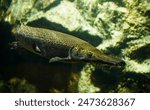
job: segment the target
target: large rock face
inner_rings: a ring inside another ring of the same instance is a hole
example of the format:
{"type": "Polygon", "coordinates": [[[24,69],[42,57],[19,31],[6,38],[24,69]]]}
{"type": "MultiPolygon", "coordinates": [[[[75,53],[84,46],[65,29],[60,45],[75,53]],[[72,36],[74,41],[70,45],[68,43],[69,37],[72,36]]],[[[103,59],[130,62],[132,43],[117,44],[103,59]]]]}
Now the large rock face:
{"type": "MultiPolygon", "coordinates": [[[[150,71],[150,16],[150,5],[149,0],[122,0],[124,1],[118,0],[115,1],[111,0],[48,0],[28,0],[24,1],[18,0],[12,0],[12,1],[9,7],[1,10],[1,15],[5,21],[9,22],[10,24],[14,24],[19,21],[21,24],[25,24],[40,27],[47,28],[71,34],[87,41],[93,45],[97,48],[103,51],[107,54],[109,54],[120,57],[126,62],[126,66],[122,69],[118,68],[114,68],[102,67],[98,68],[95,66],[88,64],[84,66],[80,69],[78,71],[73,69],[71,72],[70,80],[67,86],[71,92],[135,92],[150,92],[150,79],[149,75],[150,71]]],[[[6,7],[5,1],[2,1],[2,6],[6,7]]]]}

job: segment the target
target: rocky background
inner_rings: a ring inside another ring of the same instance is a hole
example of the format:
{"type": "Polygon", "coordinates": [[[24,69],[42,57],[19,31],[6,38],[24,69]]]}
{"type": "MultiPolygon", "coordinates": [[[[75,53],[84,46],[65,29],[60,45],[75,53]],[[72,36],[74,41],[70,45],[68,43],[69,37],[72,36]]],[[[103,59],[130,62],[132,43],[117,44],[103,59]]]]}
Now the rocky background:
{"type": "Polygon", "coordinates": [[[1,26],[0,35],[1,62],[0,73],[0,92],[150,92],[150,0],[77,0],[1,0],[0,3],[0,28],[1,26]],[[11,49],[10,43],[15,41],[11,33],[11,26],[16,24],[21,24],[50,29],[70,34],[87,41],[105,53],[110,55],[119,57],[126,62],[126,66],[122,68],[99,66],[94,66],[90,64],[65,64],[59,63],[49,64],[46,60],[27,51],[21,48],[19,49],[11,49]]]}

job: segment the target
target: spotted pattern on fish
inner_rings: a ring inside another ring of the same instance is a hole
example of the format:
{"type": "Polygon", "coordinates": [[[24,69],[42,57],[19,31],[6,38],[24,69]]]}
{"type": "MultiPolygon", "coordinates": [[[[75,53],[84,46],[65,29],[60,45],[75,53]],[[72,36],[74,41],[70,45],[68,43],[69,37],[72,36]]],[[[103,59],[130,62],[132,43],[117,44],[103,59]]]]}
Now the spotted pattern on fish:
{"type": "Polygon", "coordinates": [[[89,43],[83,40],[73,36],[64,33],[51,30],[47,29],[40,28],[27,26],[21,25],[22,26],[17,26],[12,29],[12,33],[13,33],[17,41],[26,49],[43,57],[48,58],[50,62],[63,61],[74,61],[81,62],[79,61],[93,62],[102,63],[100,64],[118,65],[116,66],[124,65],[124,61],[114,57],[103,54],[102,52],[93,46],[89,43]]]}

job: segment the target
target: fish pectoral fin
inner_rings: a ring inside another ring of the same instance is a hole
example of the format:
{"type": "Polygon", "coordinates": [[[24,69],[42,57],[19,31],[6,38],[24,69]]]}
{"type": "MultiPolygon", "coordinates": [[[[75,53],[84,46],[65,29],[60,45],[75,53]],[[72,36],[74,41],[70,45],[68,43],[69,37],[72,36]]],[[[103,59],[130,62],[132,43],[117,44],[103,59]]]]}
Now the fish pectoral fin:
{"type": "Polygon", "coordinates": [[[55,62],[66,61],[70,60],[69,57],[62,58],[60,57],[53,57],[55,58],[51,58],[49,61],[49,63],[55,62]]]}
{"type": "Polygon", "coordinates": [[[68,62],[66,61],[71,61],[72,57],[71,53],[72,55],[71,51],[72,52],[73,47],[71,48],[70,48],[68,52],[68,56],[66,57],[54,57],[49,60],[49,63],[56,62],[66,62],[64,61],[68,62]]]}

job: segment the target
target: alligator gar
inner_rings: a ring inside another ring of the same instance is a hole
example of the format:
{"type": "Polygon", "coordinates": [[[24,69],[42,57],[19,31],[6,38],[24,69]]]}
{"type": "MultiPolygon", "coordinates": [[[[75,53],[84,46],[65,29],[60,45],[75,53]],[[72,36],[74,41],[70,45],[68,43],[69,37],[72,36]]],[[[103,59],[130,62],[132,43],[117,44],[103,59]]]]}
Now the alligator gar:
{"type": "Polygon", "coordinates": [[[89,62],[93,63],[94,62],[102,64],[114,65],[115,66],[120,66],[124,65],[124,61],[123,60],[106,55],[96,48],[87,42],[74,36],[59,32],[47,29],[33,27],[21,25],[22,26],[17,26],[12,29],[12,33],[13,33],[17,41],[19,41],[24,48],[30,51],[48,59],[49,59],[49,62],[63,61],[67,61],[71,62],[73,61],[78,62],[82,61],[89,62]]]}

